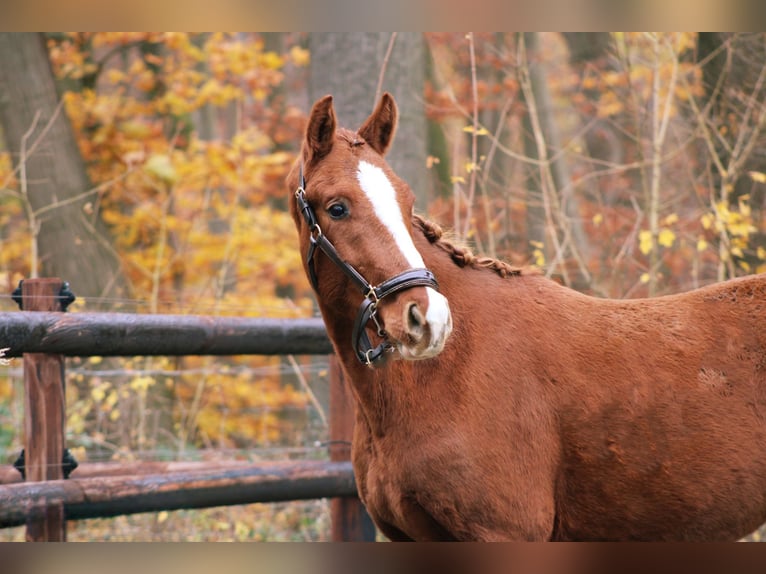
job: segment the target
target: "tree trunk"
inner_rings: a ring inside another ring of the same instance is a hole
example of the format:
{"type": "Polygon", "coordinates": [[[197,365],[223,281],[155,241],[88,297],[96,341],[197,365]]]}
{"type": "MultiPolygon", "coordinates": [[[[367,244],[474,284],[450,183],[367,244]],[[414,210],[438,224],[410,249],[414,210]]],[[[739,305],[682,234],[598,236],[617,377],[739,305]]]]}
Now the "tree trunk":
{"type": "Polygon", "coordinates": [[[382,91],[389,91],[394,95],[400,112],[399,125],[395,142],[388,155],[388,161],[397,174],[408,182],[416,196],[416,209],[425,211],[429,196],[428,184],[429,178],[426,168],[427,134],[423,93],[426,64],[425,42],[421,33],[397,33],[393,40],[393,47],[386,61],[386,57],[392,37],[392,33],[368,32],[349,33],[312,33],[309,37],[311,64],[309,76],[309,98],[312,102],[327,94],[333,94],[335,108],[341,125],[353,129],[357,129],[373,110],[381,71],[383,75],[382,91]]]}
{"type": "MultiPolygon", "coordinates": [[[[554,187],[551,191],[552,208],[555,212],[555,218],[565,235],[571,234],[570,252],[578,252],[583,266],[580,274],[570,286],[580,289],[587,289],[591,279],[584,266],[590,259],[592,249],[589,238],[583,226],[578,206],[580,199],[571,189],[571,178],[568,167],[562,156],[555,156],[562,149],[560,137],[553,114],[553,102],[549,89],[545,63],[542,59],[538,33],[524,33],[523,37],[527,53],[528,76],[534,102],[525,100],[528,116],[535,108],[537,115],[537,121],[545,141],[546,157],[542,159],[539,147],[525,138],[525,154],[537,160],[544,159],[549,162],[550,173],[554,187]]],[[[539,241],[539,235],[543,229],[539,227],[539,223],[527,220],[530,238],[539,241]]],[[[541,181],[533,176],[527,178],[528,184],[537,186],[540,194],[544,193],[541,181]]],[[[528,117],[523,120],[525,130],[531,130],[535,119],[528,117]]],[[[539,211],[535,210],[528,215],[539,216],[539,211]]],[[[528,131],[524,138],[534,137],[528,131]]],[[[535,189],[531,188],[529,193],[535,193],[535,189]]]]}
{"type": "Polygon", "coordinates": [[[111,248],[108,232],[98,217],[88,213],[99,213],[86,207],[98,202],[98,193],[86,194],[92,188],[69,121],[59,102],[43,35],[35,33],[0,33],[0,120],[8,149],[16,166],[24,161],[24,171],[20,173],[20,184],[28,205],[27,212],[34,227],[39,264],[32,262],[31,275],[56,276],[70,282],[75,295],[93,297],[113,297],[125,293],[125,284],[117,255],[111,248]]]}
{"type": "MultiPolygon", "coordinates": [[[[641,146],[635,143],[640,139],[639,128],[640,123],[625,94],[619,87],[610,88],[602,81],[590,82],[594,77],[603,79],[609,74],[617,73],[627,75],[624,65],[619,59],[613,35],[608,32],[561,33],[568,47],[570,68],[580,77],[580,83],[571,101],[584,129],[582,137],[589,158],[593,159],[592,168],[593,172],[604,171],[592,184],[577,190],[582,199],[612,207],[621,206],[625,209],[632,209],[634,198],[648,195],[648,188],[639,169],[616,169],[623,164],[641,160],[641,146]],[[599,108],[602,97],[613,89],[625,104],[622,110],[607,117],[599,117],[599,108]],[[609,172],[609,167],[615,168],[614,172],[609,172]]],[[[607,243],[590,254],[599,261],[593,268],[602,270],[594,280],[594,284],[602,293],[611,292],[623,293],[626,287],[618,287],[625,277],[612,263],[611,259],[620,246],[607,243]]]]}

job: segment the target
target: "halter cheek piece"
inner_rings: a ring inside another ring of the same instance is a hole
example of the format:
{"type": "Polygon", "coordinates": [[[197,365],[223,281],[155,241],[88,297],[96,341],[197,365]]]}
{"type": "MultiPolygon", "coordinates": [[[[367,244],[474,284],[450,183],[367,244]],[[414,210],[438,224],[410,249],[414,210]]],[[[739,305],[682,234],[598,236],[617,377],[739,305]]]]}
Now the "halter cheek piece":
{"type": "Polygon", "coordinates": [[[357,314],[352,333],[352,345],[360,362],[370,366],[387,351],[393,348],[384,329],[380,324],[377,317],[377,308],[381,299],[398,292],[416,286],[428,286],[438,290],[438,284],[431,270],[421,268],[408,270],[382,282],[374,287],[352,266],[343,260],[333,245],[323,233],[318,223],[315,212],[305,197],[305,182],[302,163],[299,172],[299,186],[295,193],[298,206],[309,228],[310,240],[307,256],[309,277],[315,292],[318,292],[318,281],[314,261],[317,247],[345,273],[360,290],[364,297],[357,314]],[[384,340],[374,348],[366,332],[367,323],[374,321],[379,336],[384,340]]]}

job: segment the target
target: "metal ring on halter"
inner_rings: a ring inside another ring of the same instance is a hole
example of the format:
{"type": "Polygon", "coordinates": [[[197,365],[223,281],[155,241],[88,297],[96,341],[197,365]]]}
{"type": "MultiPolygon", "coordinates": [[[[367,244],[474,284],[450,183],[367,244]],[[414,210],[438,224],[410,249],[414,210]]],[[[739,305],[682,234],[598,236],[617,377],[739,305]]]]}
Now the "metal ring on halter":
{"type": "Polygon", "coordinates": [[[379,298],[377,292],[376,287],[370,284],[365,296],[366,298],[372,301],[376,307],[379,302],[379,298]]]}

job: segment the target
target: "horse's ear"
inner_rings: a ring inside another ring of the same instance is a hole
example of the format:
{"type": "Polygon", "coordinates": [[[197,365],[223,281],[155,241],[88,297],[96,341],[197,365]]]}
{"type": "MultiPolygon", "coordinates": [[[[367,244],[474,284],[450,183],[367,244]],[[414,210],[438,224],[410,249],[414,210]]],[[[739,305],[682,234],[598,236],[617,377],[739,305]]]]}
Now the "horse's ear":
{"type": "Polygon", "coordinates": [[[358,131],[358,134],[375,150],[384,156],[393,140],[397,125],[398,111],[397,106],[392,95],[387,92],[382,95],[381,99],[373,112],[358,131]]]}
{"type": "Polygon", "coordinates": [[[336,118],[333,106],[333,99],[331,95],[327,95],[315,102],[310,113],[304,144],[304,160],[307,164],[320,159],[329,153],[333,146],[336,128],[336,118]]]}

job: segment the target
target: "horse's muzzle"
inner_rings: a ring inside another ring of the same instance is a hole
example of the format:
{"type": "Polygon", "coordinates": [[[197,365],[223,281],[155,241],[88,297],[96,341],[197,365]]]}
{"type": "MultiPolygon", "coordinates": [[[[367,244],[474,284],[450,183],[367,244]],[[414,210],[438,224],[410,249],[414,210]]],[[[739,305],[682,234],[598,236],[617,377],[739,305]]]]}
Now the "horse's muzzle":
{"type": "Polygon", "coordinates": [[[452,319],[447,299],[437,291],[427,287],[427,307],[424,312],[422,304],[416,301],[410,301],[403,306],[401,323],[402,327],[402,335],[396,338],[394,343],[402,358],[409,360],[425,359],[434,357],[442,351],[452,330],[452,319]]]}

